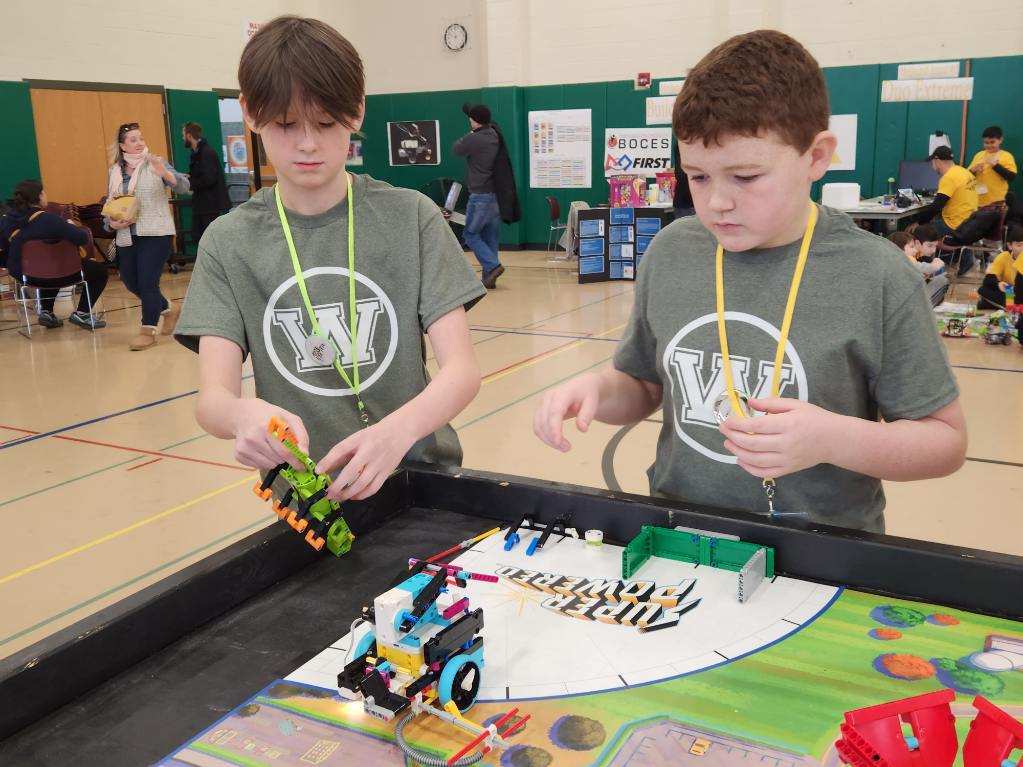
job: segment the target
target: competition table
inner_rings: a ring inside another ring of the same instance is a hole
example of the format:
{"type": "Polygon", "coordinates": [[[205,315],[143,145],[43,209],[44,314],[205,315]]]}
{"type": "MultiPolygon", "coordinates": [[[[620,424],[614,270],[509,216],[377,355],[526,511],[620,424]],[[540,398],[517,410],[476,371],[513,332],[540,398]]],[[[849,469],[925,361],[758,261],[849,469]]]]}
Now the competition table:
{"type": "Polygon", "coordinates": [[[344,637],[361,607],[393,585],[410,557],[424,557],[528,513],[545,524],[568,512],[577,530],[601,529],[606,543],[597,554],[578,539],[553,537],[533,558],[525,558],[525,543],[506,553],[499,535],[468,551],[464,566],[474,570],[529,568],[538,572],[617,577],[618,545],[633,539],[644,525],[693,528],[775,548],[777,572],[746,605],[734,600],[734,573],[663,560],[634,576],[669,583],[692,578],[700,602],[676,628],[650,633],[566,617],[540,607],[530,589],[510,579],[476,594],[485,610],[486,669],[474,715],[478,721],[516,706],[534,717],[521,734],[517,764],[648,764],[747,765],[755,756],[777,766],[838,764],[832,744],[844,711],[934,690],[955,689],[959,730],[966,733],[975,687],[1018,719],[1023,705],[1023,673],[1009,666],[982,671],[948,667],[965,658],[990,659],[990,650],[1023,639],[1023,558],[807,524],[777,524],[751,514],[493,474],[415,466],[395,474],[373,500],[348,506],[346,516],[357,537],[351,552],[339,559],[317,553],[284,524],[275,524],[0,663],[0,765],[57,765],[403,764],[383,722],[363,717],[356,703],[339,701],[332,684],[349,647],[344,637]]]}

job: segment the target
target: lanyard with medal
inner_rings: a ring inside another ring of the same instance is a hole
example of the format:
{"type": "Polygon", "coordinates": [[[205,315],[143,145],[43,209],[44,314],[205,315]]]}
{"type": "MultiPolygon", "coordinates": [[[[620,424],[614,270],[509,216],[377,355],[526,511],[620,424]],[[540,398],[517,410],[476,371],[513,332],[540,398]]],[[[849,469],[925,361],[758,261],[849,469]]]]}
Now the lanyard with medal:
{"type": "Polygon", "coordinates": [[[310,320],[311,333],[306,340],[306,349],[314,359],[332,365],[355,396],[360,421],[365,428],[369,423],[369,416],[360,394],[360,379],[357,343],[358,334],[356,302],[355,253],[355,215],[354,194],[350,175],[346,173],[348,208],[348,262],[350,351],[352,372],[351,377],[341,364],[341,352],[332,339],[322,332],[309,296],[278,186],[275,185],[274,192],[280,221],[289,250],[297,283],[310,320]]]}
{"type": "MultiPolygon", "coordinates": [[[[741,418],[753,417],[748,405],[748,397],[736,391],[730,359],[725,319],[724,280],[723,272],[724,252],[722,245],[717,245],[715,266],[717,325],[726,389],[715,401],[714,414],[718,423],[723,423],[733,412],[741,418]]],[[[780,393],[782,367],[799,288],[809,252],[810,244],[818,216],[817,207],[811,202],[807,226],[803,237],[790,287],[774,361],[771,386],[771,397],[778,398],[780,393]]],[[[775,518],[786,516],[806,516],[803,512],[782,513],[775,510],[774,503],[776,484],[774,478],[764,478],[762,484],[768,502],[769,516],[775,518]]]]}

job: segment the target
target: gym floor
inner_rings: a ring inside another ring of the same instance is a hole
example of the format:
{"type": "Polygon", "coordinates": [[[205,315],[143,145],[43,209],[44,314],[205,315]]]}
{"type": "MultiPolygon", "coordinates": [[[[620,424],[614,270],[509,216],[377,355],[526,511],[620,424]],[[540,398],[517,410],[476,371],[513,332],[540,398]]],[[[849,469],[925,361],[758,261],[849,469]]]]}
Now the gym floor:
{"type": "MultiPolygon", "coordinates": [[[[127,346],[139,323],[138,301],[114,278],[100,302],[109,326],[93,334],[68,324],[58,329],[35,328],[31,342],[17,333],[16,311],[11,301],[0,302],[0,368],[7,370],[0,405],[0,516],[6,523],[0,541],[0,657],[5,657],[278,519],[251,494],[255,473],[234,462],[232,444],[205,435],[192,416],[198,379],[196,357],[167,336],[145,353],[131,353],[127,346]]],[[[507,270],[498,288],[469,313],[473,339],[484,378],[480,395],[454,422],[465,450],[465,467],[640,493],[647,492],[645,471],[653,457],[660,415],[629,428],[594,424],[588,435],[568,434],[576,448],[564,456],[542,445],[532,434],[532,413],[543,391],[577,374],[607,364],[628,319],[634,287],[628,282],[577,285],[573,264],[547,261],[547,252],[521,251],[502,255],[507,270]]],[[[1023,531],[1013,511],[1023,493],[1023,461],[1017,437],[1023,432],[1023,353],[1018,345],[990,347],[977,339],[945,339],[959,381],[970,434],[968,461],[958,473],[940,480],[887,484],[889,534],[1023,555],[1023,531]]],[[[183,299],[191,273],[164,276],[163,291],[172,301],[183,299]]],[[[966,301],[978,282],[976,273],[958,285],[955,300],[966,301]]],[[[66,317],[72,306],[58,301],[57,314],[66,317]]]]}

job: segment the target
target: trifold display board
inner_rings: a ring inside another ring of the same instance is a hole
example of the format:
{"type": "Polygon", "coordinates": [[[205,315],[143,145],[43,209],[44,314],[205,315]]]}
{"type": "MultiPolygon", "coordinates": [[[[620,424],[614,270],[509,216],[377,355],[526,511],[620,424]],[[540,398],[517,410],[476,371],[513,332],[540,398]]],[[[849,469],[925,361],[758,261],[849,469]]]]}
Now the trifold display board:
{"type": "Polygon", "coordinates": [[[612,280],[634,280],[640,262],[654,236],[672,220],[672,210],[660,208],[617,208],[581,209],[578,214],[578,282],[585,283],[612,280]]]}

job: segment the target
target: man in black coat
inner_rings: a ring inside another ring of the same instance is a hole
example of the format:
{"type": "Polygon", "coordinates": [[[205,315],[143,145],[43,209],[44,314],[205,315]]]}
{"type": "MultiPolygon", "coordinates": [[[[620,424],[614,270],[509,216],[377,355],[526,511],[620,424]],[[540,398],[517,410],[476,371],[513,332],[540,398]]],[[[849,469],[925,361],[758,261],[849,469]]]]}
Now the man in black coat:
{"type": "Polygon", "coordinates": [[[187,122],[182,129],[184,143],[192,150],[189,165],[189,177],[192,193],[192,239],[197,243],[211,222],[219,216],[230,210],[230,201],[221,160],[215,151],[202,136],[202,127],[196,122],[187,122]]]}

